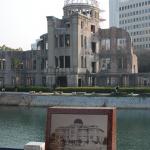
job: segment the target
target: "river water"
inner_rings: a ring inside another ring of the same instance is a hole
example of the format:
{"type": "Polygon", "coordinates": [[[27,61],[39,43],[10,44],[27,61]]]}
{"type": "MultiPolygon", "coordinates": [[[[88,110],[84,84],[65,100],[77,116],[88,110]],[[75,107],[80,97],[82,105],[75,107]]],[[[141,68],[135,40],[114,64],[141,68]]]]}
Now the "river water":
{"type": "MultiPolygon", "coordinates": [[[[15,148],[23,148],[24,145],[30,141],[37,141],[42,142],[44,141],[45,133],[46,115],[47,111],[46,108],[38,108],[16,107],[10,107],[0,106],[0,147],[15,148]]],[[[123,109],[117,111],[117,150],[146,150],[150,149],[150,110],[133,109],[129,109],[123,110],[123,109]]]]}

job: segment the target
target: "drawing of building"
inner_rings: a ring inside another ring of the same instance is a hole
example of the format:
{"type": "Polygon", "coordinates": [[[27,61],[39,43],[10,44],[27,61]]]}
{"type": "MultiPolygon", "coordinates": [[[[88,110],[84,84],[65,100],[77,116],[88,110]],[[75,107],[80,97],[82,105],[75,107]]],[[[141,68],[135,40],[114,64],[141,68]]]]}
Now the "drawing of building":
{"type": "MultiPolygon", "coordinates": [[[[101,149],[102,150],[106,150],[107,148],[106,144],[104,141],[107,137],[104,136],[104,130],[100,129],[98,126],[94,125],[88,125],[90,126],[85,125],[81,119],[75,119],[73,125],[71,125],[63,127],[59,127],[55,129],[55,133],[52,133],[53,135],[55,134],[55,140],[49,142],[51,142],[50,146],[51,145],[56,146],[55,144],[61,145],[60,148],[60,149],[64,148],[64,150],[97,150],[101,149]],[[63,144],[57,141],[63,141],[63,144]]],[[[59,147],[58,145],[57,147],[59,147]]]]}

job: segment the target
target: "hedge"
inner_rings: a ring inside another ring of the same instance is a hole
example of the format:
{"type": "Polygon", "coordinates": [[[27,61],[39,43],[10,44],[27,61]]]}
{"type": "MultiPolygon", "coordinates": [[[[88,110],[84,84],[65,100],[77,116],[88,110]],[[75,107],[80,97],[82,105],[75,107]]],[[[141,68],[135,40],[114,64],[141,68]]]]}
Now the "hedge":
{"type": "Polygon", "coordinates": [[[142,88],[138,87],[132,87],[130,88],[120,88],[120,92],[133,93],[141,94],[150,93],[150,88],[148,87],[140,87],[142,88]]]}
{"type": "MultiPolygon", "coordinates": [[[[5,91],[19,92],[28,92],[33,91],[38,92],[42,91],[40,92],[51,92],[50,88],[46,87],[42,87],[38,86],[40,87],[36,86],[32,86],[34,87],[5,87],[5,91]]],[[[2,92],[2,87],[1,90],[2,92]]]]}
{"type": "Polygon", "coordinates": [[[81,92],[94,93],[92,92],[97,93],[109,93],[114,91],[114,88],[110,87],[60,87],[55,89],[57,90],[55,91],[61,91],[65,93],[77,92],[81,92]]]}
{"type": "MultiPolygon", "coordinates": [[[[54,90],[57,91],[67,93],[78,92],[95,93],[114,93],[116,92],[115,87],[59,87],[54,90]]],[[[46,87],[34,86],[32,87],[5,87],[5,91],[9,91],[26,92],[34,91],[37,92],[53,92],[49,89],[51,88],[46,87]]],[[[142,95],[143,94],[150,94],[150,87],[121,87],[118,89],[118,93],[122,93],[127,94],[134,93],[142,95]]],[[[0,88],[1,92],[2,90],[2,88],[0,88]]]]}
{"type": "MultiPolygon", "coordinates": [[[[54,90],[59,91],[61,91],[65,93],[78,92],[82,92],[93,93],[91,92],[98,93],[112,93],[116,92],[115,87],[59,87],[54,90]]],[[[148,87],[120,87],[118,90],[119,93],[125,93],[123,94],[128,93],[126,94],[132,93],[141,94],[150,93],[150,88],[148,87]]]]}

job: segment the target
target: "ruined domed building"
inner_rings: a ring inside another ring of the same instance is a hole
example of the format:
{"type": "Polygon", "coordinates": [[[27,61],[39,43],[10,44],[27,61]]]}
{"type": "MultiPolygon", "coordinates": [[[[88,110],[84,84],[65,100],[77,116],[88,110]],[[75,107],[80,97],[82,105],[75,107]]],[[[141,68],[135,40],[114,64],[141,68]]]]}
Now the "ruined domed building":
{"type": "Polygon", "coordinates": [[[122,86],[145,85],[145,78],[139,76],[138,72],[137,57],[133,52],[131,39],[128,33],[124,30],[120,28],[100,29],[100,10],[97,1],[93,0],[66,0],[63,9],[63,16],[61,20],[53,16],[47,16],[47,23],[48,33],[41,35],[39,40],[34,44],[32,46],[32,50],[26,51],[8,51],[4,50],[0,51],[0,87],[36,86],[47,86],[51,88],[62,86],[114,86],[118,85],[122,86]]]}
{"type": "Polygon", "coordinates": [[[93,0],[66,0],[63,9],[64,14],[62,19],[59,19],[52,16],[47,16],[48,32],[48,66],[47,83],[49,87],[56,86],[96,86],[107,85],[130,85],[130,79],[132,82],[132,75],[138,72],[137,62],[137,58],[132,49],[131,39],[129,35],[125,30],[118,28],[100,29],[100,10],[97,1],[93,0]]]}

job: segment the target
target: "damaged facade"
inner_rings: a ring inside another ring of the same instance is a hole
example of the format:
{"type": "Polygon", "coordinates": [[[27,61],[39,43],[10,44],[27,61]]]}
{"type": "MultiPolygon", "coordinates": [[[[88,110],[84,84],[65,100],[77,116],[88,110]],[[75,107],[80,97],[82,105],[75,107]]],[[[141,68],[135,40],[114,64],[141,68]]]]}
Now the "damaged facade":
{"type": "MultiPolygon", "coordinates": [[[[0,51],[0,87],[9,87],[28,86],[46,86],[46,80],[47,56],[47,51],[46,49],[42,49],[40,50],[20,51],[6,51],[4,50],[0,51]]],[[[39,45],[40,45],[39,48],[40,48],[46,44],[43,43],[44,41],[41,35],[41,38],[39,45]]]]}
{"type": "Polygon", "coordinates": [[[132,49],[131,40],[129,34],[125,30],[118,28],[113,28],[101,30],[99,27],[100,18],[99,13],[100,11],[96,3],[89,4],[87,3],[79,3],[72,1],[71,2],[67,1],[63,9],[64,13],[63,19],[58,19],[52,16],[47,17],[48,27],[48,43],[49,47],[48,56],[48,73],[47,80],[48,86],[52,87],[53,85],[62,86],[96,86],[111,85],[109,86],[118,85],[130,85],[130,75],[138,73],[137,58],[132,49]]]}
{"type": "Polygon", "coordinates": [[[34,47],[35,50],[21,52],[7,52],[1,51],[0,54],[0,62],[2,62],[1,60],[6,60],[2,63],[5,63],[4,68],[0,68],[0,86],[13,86],[30,85],[47,86],[51,88],[58,86],[112,86],[116,85],[125,86],[134,85],[133,79],[138,74],[137,56],[133,53],[131,39],[128,33],[124,30],[120,28],[100,29],[99,25],[100,21],[100,9],[95,1],[90,1],[80,2],[77,0],[68,1],[70,0],[66,1],[63,9],[64,13],[63,18],[59,19],[52,16],[47,16],[47,23],[48,33],[41,36],[40,39],[34,47]],[[17,57],[16,53],[19,55],[20,64],[22,64],[22,68],[18,69],[15,66],[15,69],[11,68],[12,62],[12,58],[17,57]],[[9,80],[6,79],[9,77],[9,80]]]}

